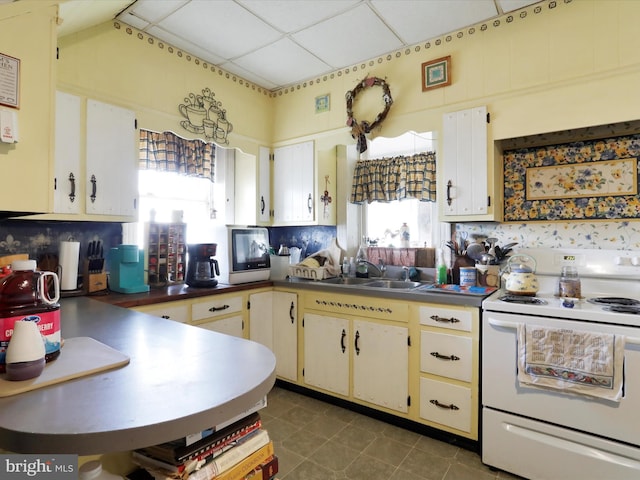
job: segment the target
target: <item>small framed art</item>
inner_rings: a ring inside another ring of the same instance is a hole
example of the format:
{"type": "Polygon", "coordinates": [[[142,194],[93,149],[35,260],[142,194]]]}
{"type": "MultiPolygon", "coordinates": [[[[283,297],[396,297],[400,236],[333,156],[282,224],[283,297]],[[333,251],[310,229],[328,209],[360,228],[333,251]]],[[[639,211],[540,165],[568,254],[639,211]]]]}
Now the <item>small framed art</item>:
{"type": "Polygon", "coordinates": [[[16,58],[0,53],[0,105],[3,105],[15,108],[19,108],[20,67],[20,60],[16,58]]]}
{"type": "Polygon", "coordinates": [[[449,85],[451,84],[451,56],[446,56],[430,61],[422,63],[422,91],[425,91],[449,85]]]}
{"type": "Polygon", "coordinates": [[[321,113],[326,112],[330,110],[330,95],[328,94],[327,94],[315,97],[315,113],[321,113]]]}

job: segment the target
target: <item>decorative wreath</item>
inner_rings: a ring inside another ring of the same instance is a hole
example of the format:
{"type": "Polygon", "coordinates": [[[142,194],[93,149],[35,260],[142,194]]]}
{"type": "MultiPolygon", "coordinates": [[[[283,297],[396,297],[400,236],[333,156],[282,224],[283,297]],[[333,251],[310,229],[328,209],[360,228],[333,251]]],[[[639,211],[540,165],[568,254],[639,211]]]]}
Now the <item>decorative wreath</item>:
{"type": "Polygon", "coordinates": [[[358,83],[354,89],[346,93],[347,126],[351,127],[351,132],[352,138],[357,139],[357,146],[360,153],[366,152],[367,146],[365,134],[369,133],[375,128],[380,125],[387,115],[393,102],[388,83],[384,80],[377,77],[367,77],[358,83]],[[383,90],[383,100],[385,104],[384,110],[378,114],[372,123],[365,121],[358,122],[353,114],[353,102],[359,92],[366,88],[374,86],[380,86],[383,90]]]}

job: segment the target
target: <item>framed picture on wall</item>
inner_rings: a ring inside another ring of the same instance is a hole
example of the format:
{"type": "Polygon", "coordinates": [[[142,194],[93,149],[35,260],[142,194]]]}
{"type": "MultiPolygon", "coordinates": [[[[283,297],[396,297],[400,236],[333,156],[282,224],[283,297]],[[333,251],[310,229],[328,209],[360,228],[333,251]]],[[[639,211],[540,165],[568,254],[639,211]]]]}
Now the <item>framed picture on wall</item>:
{"type": "Polygon", "coordinates": [[[321,113],[326,112],[330,110],[330,94],[326,94],[319,96],[315,97],[315,113],[321,113]]]}
{"type": "Polygon", "coordinates": [[[430,61],[422,63],[422,91],[426,91],[432,89],[446,86],[451,84],[451,56],[446,56],[430,61]]]}
{"type": "Polygon", "coordinates": [[[15,108],[19,108],[20,65],[20,60],[11,56],[0,53],[0,105],[3,105],[15,108]]]}

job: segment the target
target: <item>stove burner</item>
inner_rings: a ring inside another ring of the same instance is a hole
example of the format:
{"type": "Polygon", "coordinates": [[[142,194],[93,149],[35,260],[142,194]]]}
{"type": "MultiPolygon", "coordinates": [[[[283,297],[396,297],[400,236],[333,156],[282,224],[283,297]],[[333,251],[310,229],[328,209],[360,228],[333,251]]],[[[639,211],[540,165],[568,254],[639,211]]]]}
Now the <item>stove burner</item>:
{"type": "Polygon", "coordinates": [[[640,306],[634,305],[611,305],[603,307],[603,310],[618,313],[636,314],[640,314],[640,306]]]}
{"type": "Polygon", "coordinates": [[[530,304],[535,305],[544,305],[548,303],[544,300],[536,297],[531,296],[515,295],[511,295],[507,294],[500,297],[499,296],[499,300],[510,303],[530,304]]]}
{"type": "MultiPolygon", "coordinates": [[[[619,297],[595,297],[587,300],[588,302],[599,305],[614,306],[630,306],[639,305],[640,301],[634,299],[619,297]]],[[[617,311],[615,310],[609,310],[612,311],[617,311]]]]}

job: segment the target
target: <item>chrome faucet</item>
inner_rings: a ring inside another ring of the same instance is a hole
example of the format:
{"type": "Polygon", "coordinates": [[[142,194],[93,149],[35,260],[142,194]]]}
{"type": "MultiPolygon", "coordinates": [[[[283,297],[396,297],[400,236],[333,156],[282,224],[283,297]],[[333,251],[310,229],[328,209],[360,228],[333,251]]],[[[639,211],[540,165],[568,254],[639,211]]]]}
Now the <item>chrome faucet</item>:
{"type": "Polygon", "coordinates": [[[358,260],[358,264],[366,264],[374,268],[378,271],[378,277],[384,277],[386,271],[386,267],[383,262],[384,261],[380,260],[378,265],[373,264],[373,263],[366,260],[358,260]]]}
{"type": "Polygon", "coordinates": [[[410,274],[409,270],[410,270],[408,266],[403,266],[402,269],[403,269],[403,273],[402,275],[405,282],[409,282],[410,280],[410,274]]]}

